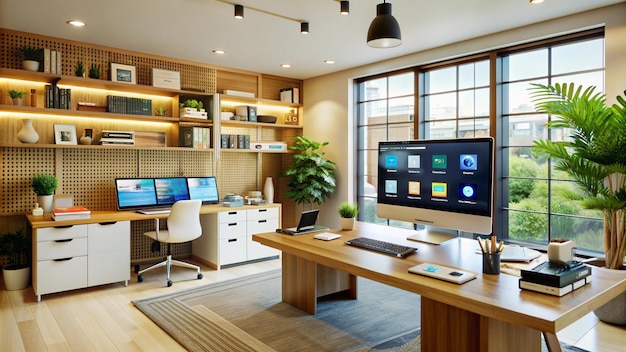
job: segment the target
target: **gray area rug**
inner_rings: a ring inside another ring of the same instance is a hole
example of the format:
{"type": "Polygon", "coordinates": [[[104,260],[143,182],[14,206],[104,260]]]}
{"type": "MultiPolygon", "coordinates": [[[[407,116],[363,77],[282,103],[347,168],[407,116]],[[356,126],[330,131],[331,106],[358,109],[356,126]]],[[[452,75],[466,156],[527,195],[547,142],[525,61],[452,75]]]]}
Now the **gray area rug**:
{"type": "MultiPolygon", "coordinates": [[[[281,301],[281,279],[280,270],[269,272],[134,301],[134,305],[189,351],[231,352],[236,351],[295,351],[364,352],[368,351],[401,352],[420,352],[420,346],[420,299],[418,295],[358,277],[358,300],[326,299],[318,302],[318,312],[314,317],[281,301]]],[[[563,352],[587,352],[579,348],[563,344],[563,352]]],[[[548,351],[544,343],[541,350],[548,351]]]]}
{"type": "Polygon", "coordinates": [[[411,333],[414,341],[412,351],[419,345],[419,340],[420,312],[420,296],[362,278],[358,278],[358,300],[324,300],[318,303],[318,312],[314,317],[281,301],[281,281],[280,270],[265,273],[158,296],[133,301],[134,305],[189,351],[334,351],[366,351],[411,333]]]}

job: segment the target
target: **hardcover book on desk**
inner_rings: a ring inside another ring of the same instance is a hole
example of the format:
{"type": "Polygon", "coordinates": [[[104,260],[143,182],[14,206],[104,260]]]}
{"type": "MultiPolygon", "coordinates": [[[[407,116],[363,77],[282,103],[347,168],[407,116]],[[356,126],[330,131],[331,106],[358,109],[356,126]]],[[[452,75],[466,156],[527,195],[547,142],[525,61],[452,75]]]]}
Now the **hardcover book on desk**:
{"type": "Polygon", "coordinates": [[[574,266],[571,265],[567,266],[553,264],[549,262],[545,262],[530,270],[521,270],[521,280],[538,284],[555,287],[562,287],[579,281],[591,275],[591,267],[581,263],[574,266]]]}
{"type": "Polygon", "coordinates": [[[90,218],[91,212],[89,209],[82,206],[73,206],[71,207],[54,209],[52,212],[52,218],[56,221],[68,220],[83,219],[90,218]]]}

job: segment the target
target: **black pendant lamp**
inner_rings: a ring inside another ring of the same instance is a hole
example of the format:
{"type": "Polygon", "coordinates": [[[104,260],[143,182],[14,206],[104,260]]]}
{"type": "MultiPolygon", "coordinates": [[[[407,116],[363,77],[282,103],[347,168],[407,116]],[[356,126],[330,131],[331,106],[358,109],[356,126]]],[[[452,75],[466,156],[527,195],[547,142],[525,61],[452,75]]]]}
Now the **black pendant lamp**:
{"type": "Polygon", "coordinates": [[[371,47],[380,48],[389,48],[399,46],[401,43],[401,33],[399,25],[396,19],[392,15],[392,5],[385,2],[377,5],[376,11],[377,15],[370,24],[367,37],[367,45],[371,47]]]}

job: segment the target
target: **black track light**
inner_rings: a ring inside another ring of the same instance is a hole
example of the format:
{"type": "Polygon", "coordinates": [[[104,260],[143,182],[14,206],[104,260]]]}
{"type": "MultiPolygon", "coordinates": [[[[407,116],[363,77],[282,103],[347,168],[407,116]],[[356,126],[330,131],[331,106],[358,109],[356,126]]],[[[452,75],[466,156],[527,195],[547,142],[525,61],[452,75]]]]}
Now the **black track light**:
{"type": "Polygon", "coordinates": [[[236,4],[235,6],[234,4],[234,17],[237,19],[243,19],[244,17],[244,9],[243,5],[236,4]]]}
{"type": "Polygon", "coordinates": [[[302,34],[308,34],[309,32],[309,23],[307,22],[301,22],[300,25],[301,29],[300,29],[302,34]]]}
{"type": "Polygon", "coordinates": [[[340,14],[343,15],[349,15],[349,1],[347,1],[343,0],[345,1],[340,1],[340,14]]]}

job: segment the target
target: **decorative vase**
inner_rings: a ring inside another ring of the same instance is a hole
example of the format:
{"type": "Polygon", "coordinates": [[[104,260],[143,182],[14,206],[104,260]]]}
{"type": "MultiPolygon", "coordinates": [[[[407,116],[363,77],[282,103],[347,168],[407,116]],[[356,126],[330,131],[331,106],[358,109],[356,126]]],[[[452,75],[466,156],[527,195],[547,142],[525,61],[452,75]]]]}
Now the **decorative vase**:
{"type": "Polygon", "coordinates": [[[24,289],[28,287],[30,276],[30,268],[31,267],[27,266],[23,268],[13,269],[9,269],[3,268],[3,277],[6,289],[9,291],[20,290],[24,289]]]}
{"type": "Polygon", "coordinates": [[[28,143],[32,144],[38,142],[39,136],[33,126],[33,119],[22,119],[22,129],[18,132],[17,137],[20,142],[24,143],[28,143]]]}
{"type": "Polygon", "coordinates": [[[53,195],[38,195],[37,197],[37,201],[43,210],[47,213],[51,212],[53,209],[53,195]]]}
{"type": "Polygon", "coordinates": [[[23,69],[30,71],[35,71],[35,72],[39,71],[40,62],[33,60],[24,60],[23,63],[23,69]]]}
{"type": "Polygon", "coordinates": [[[84,135],[80,138],[80,140],[79,141],[81,145],[90,145],[92,142],[92,138],[88,136],[84,135]]]}
{"type": "Polygon", "coordinates": [[[273,204],[274,200],[274,188],[272,180],[272,177],[267,177],[265,182],[264,189],[264,196],[267,204],[273,204]]]}
{"type": "Polygon", "coordinates": [[[342,230],[352,230],[354,229],[355,219],[356,218],[340,218],[340,226],[342,230]]]}

